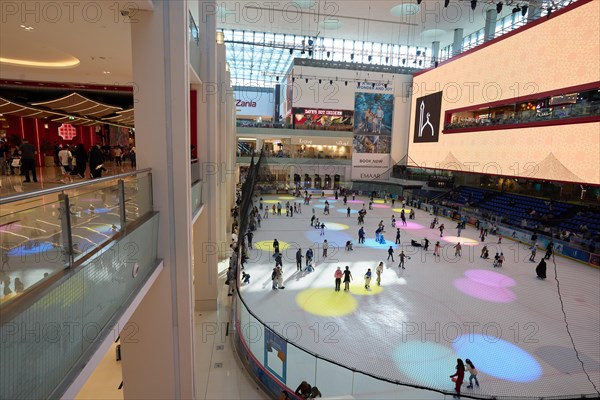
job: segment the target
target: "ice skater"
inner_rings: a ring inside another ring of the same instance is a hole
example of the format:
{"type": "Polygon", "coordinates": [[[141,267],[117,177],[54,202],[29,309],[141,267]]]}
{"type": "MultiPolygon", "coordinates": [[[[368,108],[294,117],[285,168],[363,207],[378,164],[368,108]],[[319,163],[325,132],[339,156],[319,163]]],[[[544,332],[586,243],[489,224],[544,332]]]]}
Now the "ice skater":
{"type": "Polygon", "coordinates": [[[337,269],[334,274],[335,282],[335,291],[340,291],[341,279],[343,276],[344,275],[340,267],[337,267],[337,269]]]}
{"type": "Polygon", "coordinates": [[[397,228],[395,244],[401,244],[401,232],[399,228],[397,228]]]}
{"type": "Polygon", "coordinates": [[[328,244],[327,240],[324,240],[323,245],[323,253],[322,253],[324,258],[328,257],[327,256],[328,248],[328,244]]]}
{"type": "Polygon", "coordinates": [[[434,256],[440,257],[440,252],[441,246],[439,241],[437,241],[434,247],[434,256]]]}
{"type": "Polygon", "coordinates": [[[410,257],[406,256],[404,252],[405,251],[401,251],[401,252],[399,255],[399,263],[398,267],[402,269],[405,269],[405,259],[408,258],[410,259],[410,257]]]}
{"type": "Polygon", "coordinates": [[[393,255],[394,251],[392,246],[390,246],[388,250],[388,256],[387,260],[388,262],[391,257],[392,261],[393,262],[394,262],[394,258],[393,255]]]}
{"type": "Polygon", "coordinates": [[[383,272],[384,267],[384,263],[382,262],[380,262],[376,268],[376,277],[377,275],[376,281],[378,286],[381,286],[381,276],[383,272]]]}
{"type": "Polygon", "coordinates": [[[461,245],[459,241],[454,247],[455,249],[455,257],[460,257],[461,255],[462,246],[461,245]]]}
{"type": "Polygon", "coordinates": [[[365,281],[365,289],[369,289],[370,288],[370,284],[372,276],[372,273],[370,268],[369,268],[364,277],[365,281]]]}
{"type": "Polygon", "coordinates": [[[296,259],[297,267],[297,271],[302,271],[302,259],[303,257],[301,248],[299,248],[296,253],[296,259]]]}
{"type": "Polygon", "coordinates": [[[453,398],[460,398],[460,392],[462,384],[463,384],[464,376],[465,369],[463,361],[461,359],[457,359],[456,371],[457,372],[449,377],[452,378],[456,378],[455,383],[455,389],[456,395],[453,395],[453,398]]]}
{"type": "Polygon", "coordinates": [[[445,229],[444,224],[442,224],[439,226],[440,236],[441,237],[443,237],[443,233],[444,229],[445,229]]]}
{"type": "Polygon", "coordinates": [[[535,262],[535,260],[537,249],[537,243],[530,248],[531,252],[531,254],[529,259],[530,260],[528,261],[535,262]]]}
{"type": "Polygon", "coordinates": [[[537,278],[540,279],[546,279],[546,270],[547,266],[544,258],[542,258],[542,259],[538,265],[537,264],[536,270],[537,278]]]}
{"type": "Polygon", "coordinates": [[[345,287],[344,291],[349,291],[349,284],[353,278],[348,266],[346,266],[344,271],[343,272],[343,277],[344,275],[343,281],[345,285],[345,287]]]}
{"type": "Polygon", "coordinates": [[[473,380],[475,380],[475,383],[478,388],[480,386],[477,377],[477,370],[474,365],[469,358],[465,360],[467,370],[470,374],[469,379],[469,384],[466,388],[471,389],[473,388],[473,380]]]}

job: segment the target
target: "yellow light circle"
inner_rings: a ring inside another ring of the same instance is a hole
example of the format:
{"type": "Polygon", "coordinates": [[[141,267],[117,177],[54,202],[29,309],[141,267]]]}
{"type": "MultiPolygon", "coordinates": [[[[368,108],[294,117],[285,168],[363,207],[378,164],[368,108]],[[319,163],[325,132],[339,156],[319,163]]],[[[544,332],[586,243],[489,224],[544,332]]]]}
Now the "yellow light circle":
{"type": "Polygon", "coordinates": [[[384,200],[378,199],[377,199],[373,201],[374,203],[379,204],[384,204],[384,200]]]}
{"type": "Polygon", "coordinates": [[[355,311],[358,305],[357,300],[350,294],[343,291],[343,283],[342,290],[337,293],[334,289],[334,283],[332,278],[332,288],[307,289],[300,292],[296,297],[296,301],[299,307],[311,314],[328,317],[334,317],[347,315],[355,311]]]}
{"type": "Polygon", "coordinates": [[[274,200],[264,200],[263,203],[272,204],[276,204],[280,201],[274,200]]]}
{"type": "Polygon", "coordinates": [[[279,196],[278,199],[285,200],[296,200],[296,198],[292,196],[279,196]]]}
{"type": "MultiPolygon", "coordinates": [[[[350,293],[354,295],[367,296],[379,294],[383,291],[383,287],[377,285],[376,280],[376,275],[374,272],[370,285],[369,289],[365,289],[365,283],[364,278],[359,279],[355,279],[351,282],[350,287],[350,293]]],[[[342,291],[343,289],[343,283],[342,285],[342,291]]]]}
{"type": "MultiPolygon", "coordinates": [[[[266,251],[272,251],[274,250],[273,245],[273,241],[259,241],[261,242],[253,243],[254,250],[255,249],[266,251]]],[[[280,252],[282,252],[290,247],[289,243],[281,241],[279,241],[279,246],[280,252]]]]}
{"type": "Polygon", "coordinates": [[[401,213],[403,209],[405,213],[405,214],[409,214],[410,213],[410,209],[394,208],[393,211],[399,213],[401,213]]]}

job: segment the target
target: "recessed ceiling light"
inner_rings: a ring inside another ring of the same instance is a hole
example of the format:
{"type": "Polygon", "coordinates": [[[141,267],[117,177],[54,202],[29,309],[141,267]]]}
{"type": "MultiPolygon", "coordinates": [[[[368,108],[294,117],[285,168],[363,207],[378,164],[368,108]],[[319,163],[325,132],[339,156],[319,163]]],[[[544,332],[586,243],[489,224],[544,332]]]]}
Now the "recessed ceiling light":
{"type": "Polygon", "coordinates": [[[111,74],[111,72],[109,71],[103,71],[103,74],[111,74]]]}
{"type": "Polygon", "coordinates": [[[20,29],[21,28],[27,31],[30,31],[34,29],[33,27],[24,25],[20,25],[20,29]]]}

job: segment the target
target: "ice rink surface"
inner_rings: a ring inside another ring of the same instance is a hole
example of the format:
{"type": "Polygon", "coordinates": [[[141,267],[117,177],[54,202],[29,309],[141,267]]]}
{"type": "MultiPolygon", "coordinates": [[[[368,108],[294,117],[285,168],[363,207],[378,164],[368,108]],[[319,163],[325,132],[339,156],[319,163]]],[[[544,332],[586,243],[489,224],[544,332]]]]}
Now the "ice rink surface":
{"type": "MultiPolygon", "coordinates": [[[[537,280],[535,269],[545,250],[538,249],[535,263],[529,261],[529,246],[503,238],[501,245],[491,233],[482,244],[476,229],[470,225],[458,235],[455,222],[439,216],[446,228],[442,238],[438,229],[429,229],[433,215],[417,209],[415,220],[407,219],[411,207],[406,207],[407,225],[402,227],[399,205],[377,203],[373,210],[368,210],[368,198],[358,198],[348,204],[353,212],[349,218],[342,200],[330,200],[330,215],[323,215],[324,198],[313,198],[310,206],[302,205],[302,213],[286,218],[285,205],[290,196],[265,196],[265,207],[280,201],[283,207],[282,217],[270,213],[255,233],[245,271],[251,275],[250,284],[243,286],[241,294],[251,310],[264,322],[295,345],[343,365],[394,381],[451,391],[455,385],[448,378],[455,371],[456,358],[471,359],[478,370],[479,388],[467,389],[468,372],[462,392],[493,396],[536,397],[593,394],[600,385],[600,270],[562,257],[548,260],[547,280],[537,280]],[[271,274],[274,264],[272,242],[277,237],[283,254],[284,290],[272,290],[271,274]],[[353,278],[349,291],[334,292],[334,271],[349,265],[353,278]],[[315,254],[315,272],[301,271],[296,268],[296,250],[301,247],[303,257],[310,246],[315,254]],[[358,243],[357,212],[365,202],[367,210],[364,227],[367,239],[364,245],[358,243]],[[488,246],[492,259],[496,252],[504,253],[506,260],[502,268],[494,268],[491,261],[479,257],[484,244],[488,246]],[[385,225],[385,245],[375,242],[375,231],[381,219],[385,225]],[[578,352],[577,356],[568,333],[559,298],[555,270],[557,275],[569,329],[578,352]],[[323,234],[309,225],[313,211],[326,226],[323,234]],[[401,231],[401,245],[394,245],[396,230],[390,225],[393,214],[401,231]],[[430,240],[429,251],[411,246],[411,239],[420,242],[425,238],[430,240]],[[376,282],[375,269],[380,260],[385,264],[380,287],[376,282]],[[370,289],[365,289],[364,275],[370,267],[373,273],[370,289]],[[403,270],[398,267],[399,254],[402,249],[408,257],[403,270]],[[441,258],[434,257],[433,248],[438,240],[441,246],[441,258]],[[322,257],[322,244],[325,239],[329,242],[328,257],[322,257]],[[352,240],[354,251],[344,251],[346,240],[352,240]],[[460,241],[463,255],[456,257],[454,247],[460,241]],[[387,261],[390,244],[394,251],[394,261],[387,261]],[[589,377],[583,372],[582,362],[589,377]]],[[[327,367],[316,371],[309,359],[303,368],[301,351],[287,345],[287,377],[290,387],[303,379],[312,382],[319,381],[322,393],[327,367]]],[[[377,384],[355,398],[394,398],[389,385],[377,384]]],[[[332,387],[345,379],[332,372],[331,391],[341,395],[342,389],[332,387]]]]}

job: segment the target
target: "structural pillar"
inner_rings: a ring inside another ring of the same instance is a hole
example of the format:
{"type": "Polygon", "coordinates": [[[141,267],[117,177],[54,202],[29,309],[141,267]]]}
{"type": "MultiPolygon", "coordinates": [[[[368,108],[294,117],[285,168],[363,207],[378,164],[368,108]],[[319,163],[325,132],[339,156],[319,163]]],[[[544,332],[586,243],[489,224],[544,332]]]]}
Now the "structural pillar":
{"type": "Polygon", "coordinates": [[[542,0],[530,0],[529,2],[527,14],[527,22],[531,22],[539,18],[540,18],[542,10],[542,0]]]}
{"type": "Polygon", "coordinates": [[[455,55],[460,54],[462,51],[463,39],[463,30],[462,28],[458,28],[454,30],[454,36],[453,41],[452,54],[455,55]]]}
{"type": "Polygon", "coordinates": [[[432,51],[431,66],[433,66],[435,67],[437,63],[439,58],[439,53],[440,43],[439,41],[435,41],[433,42],[432,43],[432,51]]]}
{"type": "Polygon", "coordinates": [[[486,13],[485,25],[484,30],[484,42],[491,40],[495,37],[495,33],[497,18],[498,13],[497,13],[496,9],[489,9],[486,13]]]}
{"type": "Polygon", "coordinates": [[[124,399],[194,399],[194,386],[193,337],[194,331],[192,301],[191,193],[190,148],[190,96],[188,42],[188,1],[154,0],[153,11],[138,10],[135,14],[136,22],[131,24],[132,78],[138,90],[134,93],[137,160],[139,168],[152,167],[152,184],[154,209],[160,213],[160,224],[157,247],[158,257],[163,260],[164,268],[130,319],[129,324],[135,327],[135,335],[121,340],[124,399]]]}

